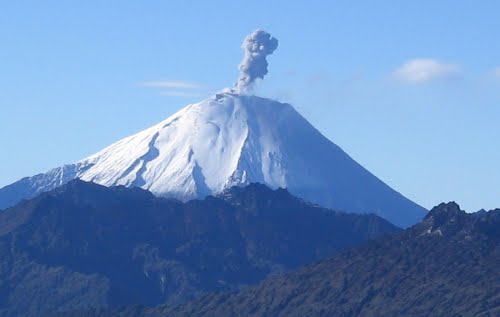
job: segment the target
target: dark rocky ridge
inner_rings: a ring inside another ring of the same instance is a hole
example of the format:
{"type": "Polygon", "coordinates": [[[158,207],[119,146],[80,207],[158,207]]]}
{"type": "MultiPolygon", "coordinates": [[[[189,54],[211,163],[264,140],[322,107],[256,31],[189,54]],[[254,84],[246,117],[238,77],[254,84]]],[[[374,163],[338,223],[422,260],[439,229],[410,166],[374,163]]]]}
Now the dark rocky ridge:
{"type": "Polygon", "coordinates": [[[254,184],[244,188],[232,188],[219,197],[211,197],[186,203],[159,198],[144,190],[119,187],[110,188],[75,180],[59,188],[0,212],[0,316],[37,316],[56,311],[86,309],[90,307],[108,308],[137,305],[179,304],[211,291],[230,291],[259,282],[269,275],[278,274],[331,255],[385,233],[393,233],[400,230],[378,216],[339,213],[310,204],[292,196],[285,190],[272,190],[262,185],[254,184]]]}
{"type": "Polygon", "coordinates": [[[310,317],[355,316],[500,316],[500,209],[480,214],[465,214],[455,202],[436,206],[422,222],[399,234],[380,238],[359,247],[341,253],[329,259],[323,260],[282,276],[267,279],[258,285],[235,293],[213,293],[179,307],[167,306],[156,308],[131,308],[111,313],[102,311],[80,312],[67,316],[158,316],[181,317],[223,317],[236,316],[283,317],[306,316],[310,317]]]}

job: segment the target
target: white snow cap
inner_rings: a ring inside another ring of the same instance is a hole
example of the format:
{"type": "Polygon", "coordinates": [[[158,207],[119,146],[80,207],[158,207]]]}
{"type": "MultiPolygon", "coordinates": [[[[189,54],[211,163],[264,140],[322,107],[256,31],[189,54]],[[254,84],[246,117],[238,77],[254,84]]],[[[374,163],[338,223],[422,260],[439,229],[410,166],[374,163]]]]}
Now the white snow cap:
{"type": "Polygon", "coordinates": [[[266,59],[268,55],[272,54],[278,46],[278,40],[262,29],[258,29],[247,36],[243,42],[242,47],[244,50],[244,58],[239,66],[240,72],[240,76],[235,86],[235,90],[240,93],[245,93],[251,90],[254,81],[258,78],[263,79],[268,72],[268,63],[266,59]]]}

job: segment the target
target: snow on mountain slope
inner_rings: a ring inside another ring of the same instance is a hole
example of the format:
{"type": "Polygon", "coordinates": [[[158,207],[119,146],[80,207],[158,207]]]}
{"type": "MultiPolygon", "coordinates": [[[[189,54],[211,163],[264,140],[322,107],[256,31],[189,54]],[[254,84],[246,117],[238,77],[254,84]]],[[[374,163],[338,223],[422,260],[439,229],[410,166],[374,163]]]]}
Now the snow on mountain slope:
{"type": "Polygon", "coordinates": [[[228,180],[238,168],[238,161],[252,125],[247,106],[237,98],[221,98],[206,101],[188,106],[164,121],[144,131],[116,143],[79,163],[85,165],[90,164],[94,166],[79,175],[82,180],[91,181],[108,186],[116,185],[137,186],[147,189],[158,195],[171,196],[184,200],[202,197],[222,190],[230,183],[228,180]]]}
{"type": "Polygon", "coordinates": [[[159,196],[172,197],[185,200],[216,194],[229,187],[257,182],[265,184],[272,188],[283,187],[299,197],[324,206],[347,211],[365,213],[376,213],[400,226],[407,226],[421,219],[426,211],[390,188],[358,164],[337,146],[322,135],[288,104],[253,96],[223,93],[186,107],[153,127],[121,140],[82,161],[55,169],[50,172],[21,180],[0,190],[0,207],[10,205],[21,199],[34,196],[38,193],[52,189],[75,178],[110,186],[120,185],[142,187],[159,196]]]}

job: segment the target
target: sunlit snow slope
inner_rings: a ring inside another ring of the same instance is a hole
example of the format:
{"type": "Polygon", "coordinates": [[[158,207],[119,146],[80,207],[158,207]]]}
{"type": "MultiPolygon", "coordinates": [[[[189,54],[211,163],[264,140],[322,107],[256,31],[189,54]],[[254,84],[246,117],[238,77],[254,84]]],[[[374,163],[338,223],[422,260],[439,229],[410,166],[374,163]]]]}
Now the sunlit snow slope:
{"type": "Polygon", "coordinates": [[[142,187],[157,195],[187,200],[219,193],[228,187],[256,182],[265,184],[272,188],[284,187],[294,194],[309,201],[340,210],[363,213],[374,212],[400,226],[407,226],[416,222],[424,216],[425,210],[390,188],[358,164],[337,146],[322,135],[288,104],[258,97],[225,93],[186,107],[157,125],[124,139],[81,161],[55,169],[46,173],[23,179],[0,190],[0,208],[11,205],[20,200],[54,188],[76,178],[109,186],[120,185],[142,187]]]}

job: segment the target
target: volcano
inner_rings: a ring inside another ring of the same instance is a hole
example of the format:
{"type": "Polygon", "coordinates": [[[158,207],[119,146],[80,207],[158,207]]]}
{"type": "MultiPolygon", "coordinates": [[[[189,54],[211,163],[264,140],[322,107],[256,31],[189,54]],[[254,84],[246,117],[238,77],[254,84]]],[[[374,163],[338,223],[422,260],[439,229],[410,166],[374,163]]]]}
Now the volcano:
{"type": "Polygon", "coordinates": [[[216,195],[233,186],[245,186],[251,183],[260,183],[272,188],[286,188],[293,194],[310,202],[342,211],[361,213],[375,213],[402,227],[406,227],[419,221],[426,211],[388,186],[357,163],[339,147],[325,137],[317,130],[289,104],[250,95],[227,92],[218,94],[198,103],[188,105],[162,122],[136,134],[123,139],[93,155],[75,163],[56,168],[46,173],[26,178],[0,189],[0,207],[10,206],[22,199],[29,198],[62,185],[75,178],[108,186],[121,185],[146,189],[158,196],[175,198],[184,201],[203,198],[209,195],[216,195]]]}

